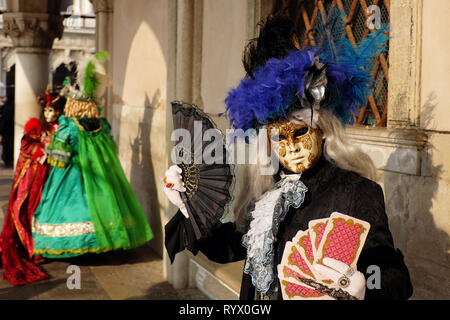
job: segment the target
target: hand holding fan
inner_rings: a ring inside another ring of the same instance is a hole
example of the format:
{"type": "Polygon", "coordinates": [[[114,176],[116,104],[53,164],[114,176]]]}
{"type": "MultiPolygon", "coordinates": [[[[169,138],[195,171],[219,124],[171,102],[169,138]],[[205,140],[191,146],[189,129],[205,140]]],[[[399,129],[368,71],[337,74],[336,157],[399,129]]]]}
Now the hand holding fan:
{"type": "Polygon", "coordinates": [[[181,176],[186,190],[181,196],[185,205],[197,239],[208,236],[220,224],[220,220],[228,209],[228,205],[232,198],[232,188],[234,180],[232,165],[228,164],[226,159],[227,155],[223,135],[216,127],[213,121],[200,109],[194,105],[174,100],[172,104],[172,113],[174,130],[179,139],[173,151],[172,159],[176,159],[177,164],[182,170],[181,176]],[[206,151],[208,157],[204,157],[206,151]]]}

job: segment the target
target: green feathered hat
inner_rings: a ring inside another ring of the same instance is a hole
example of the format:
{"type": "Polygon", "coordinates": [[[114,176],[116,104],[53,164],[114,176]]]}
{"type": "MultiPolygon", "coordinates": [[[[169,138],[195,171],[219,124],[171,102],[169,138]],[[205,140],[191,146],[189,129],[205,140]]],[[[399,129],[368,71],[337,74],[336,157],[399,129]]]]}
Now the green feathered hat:
{"type": "Polygon", "coordinates": [[[107,51],[96,52],[94,55],[89,55],[82,59],[78,64],[78,72],[75,86],[71,86],[70,83],[66,83],[66,85],[63,89],[63,94],[72,99],[86,101],[91,101],[101,105],[101,99],[105,93],[106,87],[112,83],[112,79],[107,75],[104,64],[110,59],[107,51]]]}

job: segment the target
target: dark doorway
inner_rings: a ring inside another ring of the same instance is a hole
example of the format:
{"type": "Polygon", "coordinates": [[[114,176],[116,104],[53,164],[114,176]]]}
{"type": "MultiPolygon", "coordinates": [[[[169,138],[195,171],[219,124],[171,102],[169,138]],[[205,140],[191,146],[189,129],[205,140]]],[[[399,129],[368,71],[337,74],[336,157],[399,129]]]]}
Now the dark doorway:
{"type": "Polygon", "coordinates": [[[15,98],[15,66],[14,64],[6,74],[6,95],[7,99],[5,103],[1,106],[0,133],[2,138],[1,142],[2,148],[2,152],[1,157],[5,166],[8,167],[13,167],[14,151],[14,120],[15,98]]]}
{"type": "Polygon", "coordinates": [[[74,62],[70,62],[68,65],[64,64],[62,64],[56,68],[56,69],[53,73],[52,82],[52,86],[53,90],[57,91],[61,89],[62,89],[64,81],[65,81],[66,77],[69,77],[70,79],[71,84],[74,84],[76,78],[76,74],[77,70],[76,65],[74,62]]]}

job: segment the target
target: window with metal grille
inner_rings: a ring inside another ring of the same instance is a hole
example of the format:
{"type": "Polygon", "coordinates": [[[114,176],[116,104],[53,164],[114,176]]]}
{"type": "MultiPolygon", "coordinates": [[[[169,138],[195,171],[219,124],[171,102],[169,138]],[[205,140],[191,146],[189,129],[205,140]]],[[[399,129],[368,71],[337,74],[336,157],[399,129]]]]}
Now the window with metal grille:
{"type": "MultiPolygon", "coordinates": [[[[322,17],[328,18],[332,8],[336,7],[344,13],[346,17],[346,30],[348,39],[353,43],[357,43],[366,38],[368,34],[373,31],[369,27],[367,22],[372,21],[373,15],[379,13],[380,23],[389,23],[389,16],[390,0],[274,0],[271,14],[283,13],[289,16],[295,23],[303,45],[311,44],[310,30],[314,28],[318,19],[322,17]],[[370,6],[375,6],[376,11],[369,11],[370,6]]],[[[354,116],[354,124],[378,127],[385,127],[387,122],[388,100],[388,87],[389,51],[380,55],[376,60],[376,64],[373,76],[375,82],[372,95],[368,97],[367,105],[360,109],[360,113],[354,116]]]]}

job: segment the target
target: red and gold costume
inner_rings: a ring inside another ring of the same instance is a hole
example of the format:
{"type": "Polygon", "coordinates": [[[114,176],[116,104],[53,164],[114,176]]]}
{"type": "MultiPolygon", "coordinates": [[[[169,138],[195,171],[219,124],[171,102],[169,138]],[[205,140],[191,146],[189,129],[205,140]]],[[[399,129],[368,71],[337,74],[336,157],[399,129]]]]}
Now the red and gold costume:
{"type": "MultiPolygon", "coordinates": [[[[25,126],[25,131],[21,143],[20,152],[17,164],[2,232],[0,236],[0,264],[4,270],[3,279],[8,281],[14,286],[22,285],[45,279],[49,277],[37,265],[43,258],[33,255],[33,240],[31,232],[33,215],[40,202],[43,189],[50,170],[46,160],[47,156],[45,151],[58,127],[57,120],[49,123],[44,119],[31,118],[25,126]]],[[[58,100],[58,96],[47,93],[38,100],[44,108],[57,108],[53,103],[58,100]]]]}

